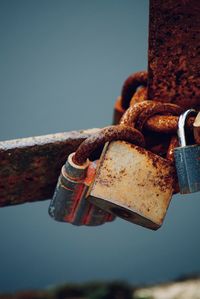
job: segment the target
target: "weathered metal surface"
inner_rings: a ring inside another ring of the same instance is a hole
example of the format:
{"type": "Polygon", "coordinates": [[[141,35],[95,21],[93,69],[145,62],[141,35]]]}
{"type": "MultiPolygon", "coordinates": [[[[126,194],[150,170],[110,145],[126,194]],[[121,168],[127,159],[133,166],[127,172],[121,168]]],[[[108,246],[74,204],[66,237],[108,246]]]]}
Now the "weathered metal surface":
{"type": "Polygon", "coordinates": [[[120,123],[120,120],[125,111],[126,110],[122,107],[121,100],[121,96],[119,96],[116,100],[115,105],[114,103],[113,119],[113,124],[115,125],[120,123]]]}
{"type": "Polygon", "coordinates": [[[146,71],[142,71],[140,72],[134,73],[127,78],[124,83],[122,88],[121,97],[121,104],[123,109],[127,109],[129,107],[132,97],[137,90],[137,88],[143,86],[147,86],[147,81],[148,75],[146,71]]]}
{"type": "Polygon", "coordinates": [[[132,106],[137,103],[147,100],[147,87],[145,86],[139,86],[141,87],[136,90],[138,91],[136,91],[131,99],[130,104],[130,106],[132,106]]]}
{"type": "Polygon", "coordinates": [[[4,206],[47,199],[52,197],[60,171],[61,167],[65,162],[69,154],[77,149],[81,142],[99,129],[89,130],[75,131],[48,135],[14,140],[0,142],[0,207],[4,206]]]}
{"type": "MultiPolygon", "coordinates": [[[[146,100],[148,101],[144,101],[134,104],[135,105],[129,107],[123,115],[120,121],[120,124],[126,125],[130,125],[136,128],[137,129],[142,130],[144,126],[148,125],[147,124],[147,121],[153,116],[159,114],[165,114],[180,115],[183,111],[183,109],[179,106],[174,104],[168,103],[164,103],[153,101],[146,100]]],[[[168,131],[169,122],[171,122],[171,118],[165,122],[165,131],[168,131]]],[[[159,127],[159,122],[155,122],[155,126],[159,127]]],[[[172,119],[173,125],[174,123],[172,119]]],[[[170,126],[171,128],[171,123],[170,126]]]]}
{"type": "Polygon", "coordinates": [[[113,124],[117,124],[119,123],[122,116],[128,107],[134,105],[134,104],[142,101],[147,100],[147,72],[139,72],[133,74],[127,78],[123,85],[122,89],[121,94],[117,99],[114,107],[113,120],[113,124]]]}
{"type": "Polygon", "coordinates": [[[157,229],[161,226],[173,193],[173,185],[174,167],[166,160],[142,148],[123,141],[115,141],[106,146],[102,154],[94,183],[90,189],[89,200],[96,205],[124,219],[151,229],[157,229]]]}
{"type": "Polygon", "coordinates": [[[110,142],[116,140],[122,140],[127,141],[134,144],[139,145],[144,147],[145,146],[145,142],[143,134],[141,132],[130,126],[125,126],[120,124],[120,125],[113,126],[109,126],[102,129],[83,142],[77,150],[74,156],[73,160],[76,164],[81,165],[86,162],[86,160],[90,157],[93,152],[99,148],[103,148],[106,142],[110,142]]]}
{"type": "MultiPolygon", "coordinates": [[[[178,124],[178,118],[180,117],[173,115],[156,115],[151,117],[147,120],[145,124],[145,128],[150,131],[161,133],[175,133],[177,132],[178,124]]],[[[117,108],[120,104],[120,98],[118,98],[115,104],[114,111],[114,118],[113,123],[117,125],[120,121],[125,111],[123,111],[117,108]]],[[[187,121],[187,122],[186,126],[190,129],[192,129],[193,124],[194,120],[194,117],[190,117],[187,121]]]]}
{"type": "Polygon", "coordinates": [[[114,220],[114,216],[99,208],[93,205],[86,199],[86,195],[90,184],[94,179],[97,163],[88,161],[84,165],[80,166],[73,163],[72,157],[75,155],[73,153],[69,155],[66,163],[63,165],[59,179],[52,199],[49,208],[49,213],[55,220],[63,222],[67,222],[77,226],[85,225],[90,226],[94,226],[101,225],[108,221],[114,220]]]}
{"type": "MultiPolygon", "coordinates": [[[[150,131],[161,133],[176,133],[178,128],[178,121],[179,117],[178,116],[162,115],[155,115],[148,119],[145,125],[145,128],[150,131]]],[[[193,129],[194,117],[189,117],[186,123],[186,128],[190,130],[190,131],[193,129]]]]}
{"type": "Polygon", "coordinates": [[[150,0],[149,42],[148,73],[148,99],[151,99],[166,102],[172,102],[182,106],[185,110],[189,108],[200,106],[200,25],[200,0],[181,0],[177,1],[171,0],[159,1],[161,0],[150,0]]]}

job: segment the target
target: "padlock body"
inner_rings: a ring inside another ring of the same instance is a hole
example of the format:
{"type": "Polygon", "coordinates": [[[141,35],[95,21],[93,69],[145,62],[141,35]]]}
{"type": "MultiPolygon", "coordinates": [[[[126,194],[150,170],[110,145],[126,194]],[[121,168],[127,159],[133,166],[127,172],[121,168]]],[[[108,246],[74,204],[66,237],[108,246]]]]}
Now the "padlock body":
{"type": "Polygon", "coordinates": [[[127,220],[145,227],[156,230],[161,226],[173,193],[173,179],[174,169],[168,161],[142,148],[123,141],[117,141],[109,143],[105,146],[99,164],[94,182],[89,191],[88,200],[93,203],[114,214],[127,220]]]}
{"type": "Polygon", "coordinates": [[[81,225],[94,226],[100,225],[105,223],[105,222],[114,220],[114,216],[87,201],[85,197],[89,187],[89,183],[93,180],[94,173],[96,168],[95,163],[90,163],[86,178],[79,181],[71,179],[73,178],[68,177],[65,170],[65,166],[62,167],[61,173],[59,178],[57,184],[53,197],[50,203],[49,209],[49,213],[51,217],[58,221],[71,223],[71,224],[79,226],[81,225]]]}
{"type": "Polygon", "coordinates": [[[200,146],[198,145],[190,145],[192,146],[179,147],[174,150],[175,161],[180,191],[181,194],[186,194],[195,192],[200,191],[200,146]]]}
{"type": "Polygon", "coordinates": [[[89,207],[88,203],[84,200],[84,196],[86,191],[85,185],[83,183],[81,184],[76,184],[78,185],[73,188],[73,190],[68,188],[67,187],[64,183],[63,177],[61,173],[52,199],[50,203],[49,210],[49,214],[56,220],[62,222],[67,222],[71,223],[75,225],[79,225],[84,224],[83,219],[84,215],[88,213],[89,209],[89,207]]]}

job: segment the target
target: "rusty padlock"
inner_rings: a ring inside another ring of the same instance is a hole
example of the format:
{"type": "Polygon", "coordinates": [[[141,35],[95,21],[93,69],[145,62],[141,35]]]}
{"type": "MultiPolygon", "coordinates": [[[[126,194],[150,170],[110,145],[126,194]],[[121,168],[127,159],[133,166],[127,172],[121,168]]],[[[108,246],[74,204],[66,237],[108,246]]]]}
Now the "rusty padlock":
{"type": "Polygon", "coordinates": [[[99,166],[94,181],[89,190],[88,195],[88,200],[92,203],[113,214],[139,225],[155,230],[159,228],[162,224],[173,193],[173,178],[174,168],[167,160],[148,151],[142,148],[123,141],[115,141],[106,145],[100,159],[99,166]]]}
{"type": "MultiPolygon", "coordinates": [[[[139,130],[135,130],[135,134],[141,140],[137,142],[137,138],[133,141],[122,137],[121,140],[109,142],[105,145],[98,164],[96,174],[86,196],[87,200],[105,210],[124,219],[148,228],[156,230],[161,226],[173,193],[173,180],[174,168],[169,161],[146,150],[138,145],[143,146],[139,130]],[[132,141],[137,145],[130,143],[132,141]]],[[[79,155],[83,154],[87,151],[82,147],[82,151],[79,150],[79,155]]],[[[126,126],[115,126],[116,130],[121,128],[126,126]]],[[[89,145],[92,149],[92,140],[90,140],[89,145]]],[[[88,157],[86,155],[82,162],[88,157]]],[[[115,140],[119,139],[116,136],[115,140]]]]}
{"type": "Polygon", "coordinates": [[[52,199],[49,208],[49,213],[51,217],[58,221],[70,223],[76,225],[80,225],[95,226],[100,225],[106,222],[114,220],[115,217],[98,207],[97,207],[85,200],[86,193],[95,173],[96,163],[88,160],[82,165],[77,165],[73,163],[73,157],[74,153],[69,155],[69,156],[64,166],[62,167],[60,176],[52,199]]]}

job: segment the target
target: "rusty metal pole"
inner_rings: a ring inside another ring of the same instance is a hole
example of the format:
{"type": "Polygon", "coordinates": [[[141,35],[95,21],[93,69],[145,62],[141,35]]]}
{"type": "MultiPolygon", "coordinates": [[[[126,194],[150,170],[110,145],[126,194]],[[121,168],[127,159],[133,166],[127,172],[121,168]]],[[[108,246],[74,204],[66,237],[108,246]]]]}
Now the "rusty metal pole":
{"type": "Polygon", "coordinates": [[[82,141],[99,129],[91,129],[93,130],[79,131],[75,131],[28,138],[0,142],[0,207],[16,204],[41,200],[48,199],[52,197],[61,167],[65,162],[69,154],[75,151],[82,141]]]}
{"type": "Polygon", "coordinates": [[[200,0],[167,0],[163,1],[157,0],[150,0],[149,40],[148,65],[149,78],[148,85],[148,98],[165,102],[172,102],[185,107],[185,108],[200,107],[200,17],[200,0]]]}

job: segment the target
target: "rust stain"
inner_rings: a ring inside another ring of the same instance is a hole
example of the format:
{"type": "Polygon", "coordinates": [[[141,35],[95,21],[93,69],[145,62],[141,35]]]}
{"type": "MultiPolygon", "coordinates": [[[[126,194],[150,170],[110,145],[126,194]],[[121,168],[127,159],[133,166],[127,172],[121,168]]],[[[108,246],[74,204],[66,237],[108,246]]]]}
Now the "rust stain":
{"type": "Polygon", "coordinates": [[[171,102],[180,105],[185,110],[189,108],[198,108],[200,105],[200,79],[199,75],[200,71],[199,54],[200,53],[199,38],[200,18],[199,20],[200,4],[199,0],[188,0],[186,5],[184,0],[177,1],[171,0],[162,1],[156,0],[150,0],[149,43],[148,71],[149,73],[148,82],[148,98],[164,102],[171,102]]]}
{"type": "Polygon", "coordinates": [[[126,79],[122,88],[121,97],[121,104],[123,109],[127,109],[129,107],[130,103],[131,100],[138,87],[147,85],[147,77],[148,75],[146,71],[139,71],[141,72],[134,73],[131,75],[126,79]]]}
{"type": "Polygon", "coordinates": [[[101,148],[107,143],[105,142],[110,142],[116,140],[123,140],[136,144],[143,146],[145,145],[143,134],[137,130],[129,126],[121,125],[118,125],[114,126],[109,126],[102,129],[98,132],[92,136],[86,139],[78,148],[74,156],[74,163],[80,165],[84,164],[86,160],[90,157],[93,152],[99,148],[101,148]]]}
{"type": "Polygon", "coordinates": [[[48,199],[52,197],[61,168],[65,162],[68,155],[76,150],[83,140],[92,135],[93,131],[83,131],[75,131],[35,137],[33,138],[25,138],[14,140],[0,142],[0,207],[27,202],[31,202],[35,201],[48,199]]]}

